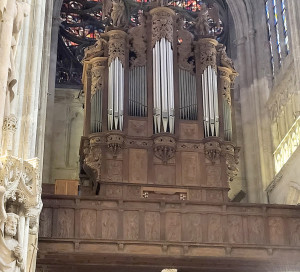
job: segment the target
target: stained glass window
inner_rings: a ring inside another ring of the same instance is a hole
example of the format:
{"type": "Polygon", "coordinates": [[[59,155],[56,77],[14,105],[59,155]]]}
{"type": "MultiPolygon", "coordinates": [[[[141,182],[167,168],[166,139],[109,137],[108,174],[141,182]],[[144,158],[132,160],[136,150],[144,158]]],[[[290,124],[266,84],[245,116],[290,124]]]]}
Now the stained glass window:
{"type": "Polygon", "coordinates": [[[287,21],[286,0],[266,0],[265,3],[266,19],[268,30],[268,37],[270,45],[271,53],[271,59],[273,74],[274,75],[275,66],[280,68],[283,60],[289,53],[289,45],[288,30],[287,21]]]}

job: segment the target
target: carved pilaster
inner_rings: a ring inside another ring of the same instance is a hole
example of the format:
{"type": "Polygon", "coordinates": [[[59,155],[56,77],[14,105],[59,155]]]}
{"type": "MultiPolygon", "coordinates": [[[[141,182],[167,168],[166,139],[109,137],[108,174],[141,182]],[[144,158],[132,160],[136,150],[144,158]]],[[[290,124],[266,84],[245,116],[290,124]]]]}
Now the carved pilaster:
{"type": "Polygon", "coordinates": [[[198,40],[195,44],[196,48],[196,61],[198,64],[197,66],[200,72],[201,75],[207,67],[210,66],[216,71],[217,71],[217,50],[216,48],[218,44],[218,40],[207,38],[206,38],[198,40]]]}
{"type": "Polygon", "coordinates": [[[127,45],[127,35],[124,31],[118,30],[112,30],[107,33],[109,37],[108,48],[108,67],[114,59],[118,58],[124,67],[125,67],[125,53],[127,45]]]}
{"type": "Polygon", "coordinates": [[[150,13],[152,17],[152,47],[154,47],[157,41],[159,41],[163,38],[164,38],[170,42],[173,47],[173,19],[175,15],[175,12],[169,8],[163,7],[159,7],[151,10],[150,13]]]}

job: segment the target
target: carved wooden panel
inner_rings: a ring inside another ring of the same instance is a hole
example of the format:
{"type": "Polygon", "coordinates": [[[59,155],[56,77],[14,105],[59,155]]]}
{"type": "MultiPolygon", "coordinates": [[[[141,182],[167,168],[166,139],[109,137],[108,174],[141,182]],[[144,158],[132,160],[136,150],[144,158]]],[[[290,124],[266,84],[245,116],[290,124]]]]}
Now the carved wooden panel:
{"type": "Polygon", "coordinates": [[[158,212],[146,212],[145,215],[145,239],[148,240],[160,240],[160,213],[158,212]]]}
{"type": "Polygon", "coordinates": [[[222,186],[221,185],[221,168],[220,164],[217,164],[217,163],[213,165],[206,165],[206,170],[207,182],[207,186],[216,187],[222,186]]]}
{"type": "Polygon", "coordinates": [[[105,196],[115,198],[121,198],[122,196],[122,187],[117,185],[105,185],[105,196]]]}
{"type": "Polygon", "coordinates": [[[181,241],[181,215],[178,213],[170,213],[166,214],[166,230],[165,228],[166,234],[166,239],[169,241],[181,241]]]}
{"type": "Polygon", "coordinates": [[[113,210],[104,210],[100,212],[101,220],[101,226],[102,238],[105,239],[117,239],[118,229],[118,212],[113,210]]]}
{"type": "Polygon", "coordinates": [[[41,237],[51,237],[52,235],[52,222],[53,224],[52,217],[52,208],[43,208],[40,217],[39,235],[41,237]]]}
{"type": "Polygon", "coordinates": [[[290,219],[289,224],[289,228],[290,244],[293,246],[300,246],[300,219],[290,219]]]}
{"type": "Polygon", "coordinates": [[[139,212],[135,211],[125,211],[124,214],[123,224],[124,234],[124,239],[133,240],[137,240],[139,237],[139,212]]]}
{"type": "Polygon", "coordinates": [[[228,237],[229,243],[238,243],[242,244],[244,239],[243,238],[243,223],[242,216],[230,215],[227,217],[228,225],[228,237]]]}
{"type": "Polygon", "coordinates": [[[286,238],[285,240],[284,229],[285,229],[284,226],[283,218],[277,217],[270,217],[268,220],[269,230],[269,234],[270,244],[274,245],[278,245],[281,244],[281,245],[285,244],[286,238]]]}
{"type": "Polygon", "coordinates": [[[182,184],[185,185],[199,185],[199,169],[198,165],[199,165],[198,157],[198,153],[194,152],[181,152],[182,170],[182,184]]]}
{"type": "Polygon", "coordinates": [[[198,128],[198,124],[193,124],[181,123],[180,126],[180,138],[185,139],[198,140],[199,138],[198,128]]]}
{"type": "Polygon", "coordinates": [[[145,149],[129,149],[129,182],[138,183],[147,183],[148,165],[148,157],[147,150],[145,149]]]}
{"type": "Polygon", "coordinates": [[[96,217],[96,210],[86,209],[81,209],[80,212],[80,237],[83,238],[95,238],[96,236],[96,222],[97,224],[96,217]]]}
{"type": "Polygon", "coordinates": [[[139,186],[126,186],[125,191],[126,198],[133,199],[140,199],[141,197],[141,187],[139,186]]]}
{"type": "Polygon", "coordinates": [[[223,202],[223,195],[221,190],[206,190],[206,201],[211,202],[223,202]]]}
{"type": "Polygon", "coordinates": [[[147,135],[147,121],[129,120],[128,125],[128,134],[132,136],[142,136],[146,137],[147,135]]]}
{"type": "Polygon", "coordinates": [[[122,180],[122,173],[123,173],[122,169],[123,169],[122,165],[122,161],[116,160],[106,160],[106,169],[107,181],[117,182],[121,182],[122,180]]]}
{"type": "Polygon", "coordinates": [[[175,166],[171,165],[156,165],[154,166],[155,178],[155,182],[156,184],[169,185],[175,184],[175,166]]]}
{"type": "Polygon", "coordinates": [[[208,242],[215,243],[219,243],[223,241],[223,234],[222,230],[223,230],[221,222],[221,217],[220,215],[210,214],[207,216],[208,238],[208,242]]]}
{"type": "Polygon", "coordinates": [[[194,242],[202,242],[203,222],[201,220],[201,215],[197,214],[185,214],[181,217],[183,218],[182,222],[183,232],[183,241],[194,242]]]}
{"type": "Polygon", "coordinates": [[[247,222],[248,220],[248,242],[252,244],[263,244],[265,239],[264,222],[263,217],[255,216],[249,216],[247,222]]]}
{"type": "Polygon", "coordinates": [[[55,222],[55,226],[53,230],[54,233],[53,233],[55,237],[69,238],[73,238],[74,236],[74,228],[75,224],[74,219],[74,209],[69,209],[65,208],[67,209],[58,209],[57,212],[57,221],[55,222]]]}

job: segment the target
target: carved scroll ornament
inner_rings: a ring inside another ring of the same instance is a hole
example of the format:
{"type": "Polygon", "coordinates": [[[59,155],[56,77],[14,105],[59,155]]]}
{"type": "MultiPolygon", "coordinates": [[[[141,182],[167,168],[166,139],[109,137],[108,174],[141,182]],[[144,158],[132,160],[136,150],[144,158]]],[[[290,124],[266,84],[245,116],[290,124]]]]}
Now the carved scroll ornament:
{"type": "Polygon", "coordinates": [[[164,38],[170,42],[173,47],[173,16],[175,16],[175,14],[171,9],[163,7],[159,7],[154,9],[153,9],[149,12],[152,16],[152,48],[155,46],[156,42],[162,40],[160,39],[164,38]]]}

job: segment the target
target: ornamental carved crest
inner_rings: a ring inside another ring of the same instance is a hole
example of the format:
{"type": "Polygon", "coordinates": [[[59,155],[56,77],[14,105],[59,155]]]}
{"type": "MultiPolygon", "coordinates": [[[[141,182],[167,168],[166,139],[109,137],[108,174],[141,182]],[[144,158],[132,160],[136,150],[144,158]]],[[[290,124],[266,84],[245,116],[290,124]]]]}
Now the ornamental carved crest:
{"type": "Polygon", "coordinates": [[[176,148],[176,142],[175,138],[168,136],[159,136],[154,139],[153,151],[154,149],[154,155],[161,160],[165,164],[167,164],[168,160],[169,160],[175,156],[176,148]]]}
{"type": "Polygon", "coordinates": [[[109,67],[111,63],[114,59],[118,58],[124,67],[125,67],[125,52],[127,44],[127,35],[125,32],[118,30],[113,30],[109,32],[108,52],[109,57],[108,59],[108,63],[109,67]]]}
{"type": "Polygon", "coordinates": [[[161,7],[163,8],[159,8],[153,9],[151,13],[152,15],[152,48],[155,46],[156,42],[162,40],[160,39],[164,38],[170,42],[173,47],[173,16],[168,8],[165,8],[161,7]]]}
{"type": "Polygon", "coordinates": [[[202,74],[207,67],[210,66],[216,71],[217,71],[217,54],[216,45],[219,43],[215,40],[211,39],[203,39],[198,42],[197,41],[196,50],[196,57],[198,58],[198,62],[200,65],[199,69],[201,74],[202,74]]]}

